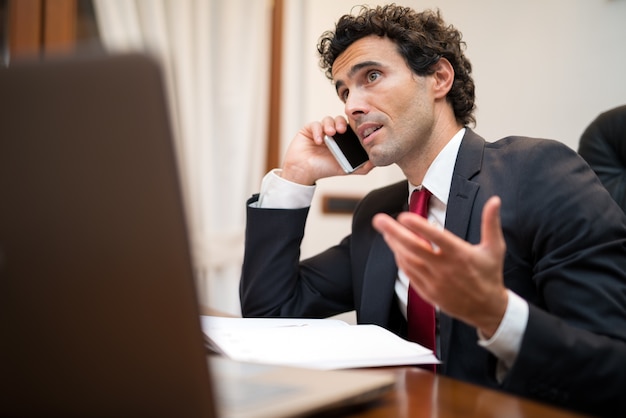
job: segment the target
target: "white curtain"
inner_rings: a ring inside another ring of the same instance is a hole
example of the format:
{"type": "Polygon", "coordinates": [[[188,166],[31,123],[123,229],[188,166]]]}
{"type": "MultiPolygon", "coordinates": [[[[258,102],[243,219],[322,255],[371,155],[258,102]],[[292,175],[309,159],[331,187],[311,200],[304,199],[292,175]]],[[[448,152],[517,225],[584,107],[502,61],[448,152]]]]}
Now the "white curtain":
{"type": "Polygon", "coordinates": [[[163,67],[182,177],[200,300],[202,305],[234,314],[240,313],[237,289],[243,253],[243,239],[245,224],[245,201],[258,187],[264,169],[266,137],[270,46],[271,0],[93,0],[102,41],[110,52],[142,51],[155,56],[163,67]]]}

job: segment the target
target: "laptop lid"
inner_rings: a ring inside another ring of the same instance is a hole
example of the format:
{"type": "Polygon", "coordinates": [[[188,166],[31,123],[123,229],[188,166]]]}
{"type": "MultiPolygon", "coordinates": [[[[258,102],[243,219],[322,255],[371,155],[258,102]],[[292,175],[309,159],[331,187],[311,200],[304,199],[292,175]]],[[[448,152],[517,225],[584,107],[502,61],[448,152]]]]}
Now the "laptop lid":
{"type": "Polygon", "coordinates": [[[393,378],[386,374],[349,371],[332,372],[237,363],[215,358],[208,362],[201,327],[178,172],[159,66],[145,55],[126,55],[77,57],[16,64],[0,73],[0,416],[106,416],[273,417],[301,415],[378,396],[393,384],[393,378]]]}
{"type": "Polygon", "coordinates": [[[214,416],[210,383],[200,328],[184,215],[173,147],[158,66],[144,56],[122,56],[61,59],[35,63],[18,63],[0,73],[0,290],[0,415],[131,416],[214,416]]]}

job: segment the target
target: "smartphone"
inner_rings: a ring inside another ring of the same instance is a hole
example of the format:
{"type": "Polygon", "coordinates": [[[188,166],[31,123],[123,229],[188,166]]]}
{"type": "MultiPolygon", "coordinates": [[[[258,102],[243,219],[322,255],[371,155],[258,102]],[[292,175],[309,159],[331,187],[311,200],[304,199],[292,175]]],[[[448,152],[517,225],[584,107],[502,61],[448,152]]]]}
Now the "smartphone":
{"type": "Polygon", "coordinates": [[[325,143],[342,168],[347,173],[351,173],[364,164],[369,158],[365,150],[362,146],[357,136],[349,126],[347,130],[344,134],[336,133],[333,137],[326,135],[324,138],[325,143]]]}

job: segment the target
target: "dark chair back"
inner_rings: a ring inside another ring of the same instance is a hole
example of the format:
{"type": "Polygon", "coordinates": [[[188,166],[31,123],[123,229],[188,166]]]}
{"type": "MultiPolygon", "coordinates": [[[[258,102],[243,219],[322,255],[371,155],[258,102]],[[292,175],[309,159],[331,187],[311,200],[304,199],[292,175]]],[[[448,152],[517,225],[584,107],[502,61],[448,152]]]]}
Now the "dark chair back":
{"type": "Polygon", "coordinates": [[[603,184],[626,213],[626,104],[601,113],[585,130],[581,137],[578,152],[588,163],[598,176],[603,184]]]}

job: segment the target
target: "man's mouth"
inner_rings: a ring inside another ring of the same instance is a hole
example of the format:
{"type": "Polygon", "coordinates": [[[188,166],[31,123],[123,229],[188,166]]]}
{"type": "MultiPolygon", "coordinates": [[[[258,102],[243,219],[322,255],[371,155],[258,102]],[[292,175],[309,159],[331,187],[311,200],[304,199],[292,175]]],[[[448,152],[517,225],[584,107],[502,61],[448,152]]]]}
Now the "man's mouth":
{"type": "Polygon", "coordinates": [[[363,139],[364,139],[370,135],[374,132],[378,130],[383,126],[381,125],[379,126],[369,127],[364,130],[363,130],[361,134],[363,139]]]}

